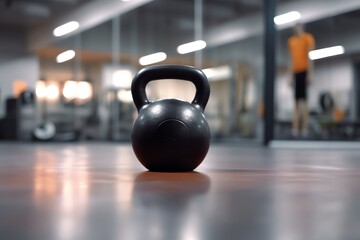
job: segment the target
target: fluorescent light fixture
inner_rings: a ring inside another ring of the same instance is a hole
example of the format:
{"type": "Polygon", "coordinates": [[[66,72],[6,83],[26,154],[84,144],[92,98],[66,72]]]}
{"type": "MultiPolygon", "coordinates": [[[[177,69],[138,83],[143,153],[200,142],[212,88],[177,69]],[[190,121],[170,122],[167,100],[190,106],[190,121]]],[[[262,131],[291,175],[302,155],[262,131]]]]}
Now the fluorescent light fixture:
{"type": "Polygon", "coordinates": [[[36,84],[36,96],[39,98],[45,98],[47,94],[46,93],[46,85],[44,81],[37,81],[36,84]]]}
{"type": "Polygon", "coordinates": [[[69,80],[70,81],[66,81],[64,85],[63,92],[62,92],[64,97],[69,100],[76,98],[77,93],[77,83],[78,82],[69,80]]]}
{"type": "Polygon", "coordinates": [[[46,91],[46,95],[47,99],[53,101],[58,99],[59,95],[59,89],[57,85],[53,84],[49,84],[48,86],[47,84],[46,91]]]}
{"type": "Polygon", "coordinates": [[[206,42],[202,40],[197,40],[199,41],[196,41],[180,45],[177,48],[177,52],[180,54],[184,54],[200,50],[205,48],[206,46],[206,42]]]}
{"type": "Polygon", "coordinates": [[[86,100],[91,98],[93,93],[91,84],[90,83],[85,81],[80,81],[82,82],[78,82],[77,89],[77,97],[81,100],[86,100]]]}
{"type": "Polygon", "coordinates": [[[222,66],[211,68],[204,69],[202,70],[209,80],[213,81],[220,80],[225,80],[229,79],[232,75],[232,70],[230,66],[226,65],[222,66]]]}
{"type": "Polygon", "coordinates": [[[139,59],[139,64],[145,66],[143,65],[148,65],[156,63],[163,61],[167,58],[167,55],[163,52],[158,52],[156,53],[144,56],[139,59]]]}
{"type": "Polygon", "coordinates": [[[64,24],[54,29],[53,34],[54,36],[59,37],[67,34],[74,31],[79,28],[79,23],[75,21],[71,21],[69,22],[64,24]]]}
{"type": "Polygon", "coordinates": [[[67,50],[67,51],[60,53],[56,58],[57,63],[62,63],[69,60],[73,59],[75,56],[75,51],[73,50],[67,50]]]}
{"type": "Polygon", "coordinates": [[[331,47],[315,50],[309,52],[309,57],[311,60],[315,60],[324,58],[339,55],[344,54],[345,50],[343,46],[335,46],[331,47]]]}
{"type": "Polygon", "coordinates": [[[112,85],[117,88],[124,88],[129,89],[131,86],[132,81],[133,77],[133,72],[127,69],[123,69],[113,72],[112,79],[112,85]]]}
{"type": "Polygon", "coordinates": [[[90,83],[85,81],[75,82],[77,81],[68,80],[70,81],[66,81],[63,90],[63,95],[67,100],[71,100],[76,98],[82,100],[86,100],[91,98],[93,93],[92,87],[90,83]]]}
{"type": "Polygon", "coordinates": [[[281,25],[293,22],[299,20],[301,18],[301,14],[299,12],[295,11],[293,11],[274,17],[274,21],[276,25],[281,25]]]}
{"type": "Polygon", "coordinates": [[[36,84],[36,96],[41,99],[45,99],[45,98],[50,101],[54,101],[58,99],[59,95],[59,89],[56,83],[53,83],[47,84],[43,81],[37,81],[36,84]]]}

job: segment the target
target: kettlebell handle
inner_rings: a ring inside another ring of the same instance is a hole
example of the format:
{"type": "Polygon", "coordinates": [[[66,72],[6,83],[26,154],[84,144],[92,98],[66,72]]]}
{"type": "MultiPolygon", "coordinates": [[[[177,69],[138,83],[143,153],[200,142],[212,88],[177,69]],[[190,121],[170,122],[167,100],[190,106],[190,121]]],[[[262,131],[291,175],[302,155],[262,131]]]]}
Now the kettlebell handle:
{"type": "Polygon", "coordinates": [[[209,98],[210,92],[210,86],[207,78],[205,74],[199,69],[192,67],[188,66],[174,65],[161,65],[159,66],[152,66],[144,68],[137,73],[134,78],[132,82],[131,90],[134,102],[138,111],[147,104],[151,103],[147,97],[145,89],[147,84],[151,81],[157,80],[168,79],[176,79],[190,81],[195,85],[196,89],[196,93],[194,98],[191,103],[197,107],[204,111],[209,98]]]}

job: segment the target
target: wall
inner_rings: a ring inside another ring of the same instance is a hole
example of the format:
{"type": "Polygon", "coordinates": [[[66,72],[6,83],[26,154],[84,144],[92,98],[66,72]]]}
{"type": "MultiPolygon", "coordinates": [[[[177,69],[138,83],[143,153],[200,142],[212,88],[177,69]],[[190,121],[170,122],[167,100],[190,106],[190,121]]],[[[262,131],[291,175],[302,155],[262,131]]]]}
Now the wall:
{"type": "Polygon", "coordinates": [[[14,60],[9,61],[0,65],[0,89],[1,93],[0,100],[0,117],[3,117],[5,109],[5,102],[6,98],[13,96],[13,82],[16,80],[21,80],[26,81],[29,89],[34,89],[36,82],[39,78],[39,62],[37,57],[31,56],[23,56],[25,57],[18,58],[14,60]]]}
{"type": "Polygon", "coordinates": [[[335,99],[336,105],[341,108],[346,108],[350,106],[351,98],[350,100],[351,92],[353,85],[353,81],[354,77],[353,75],[352,64],[350,58],[341,58],[337,59],[330,59],[326,61],[319,62],[315,64],[314,83],[310,91],[310,106],[314,107],[318,105],[318,97],[322,91],[328,91],[332,93],[335,99]]]}
{"type": "Polygon", "coordinates": [[[23,29],[15,27],[10,27],[6,25],[0,25],[0,65],[4,63],[10,59],[24,55],[26,51],[26,39],[25,32],[23,29]]]}
{"type": "MultiPolygon", "coordinates": [[[[334,57],[315,62],[314,71],[314,78],[312,84],[309,88],[308,97],[308,101],[310,110],[320,111],[319,102],[319,97],[322,92],[326,91],[331,92],[335,99],[336,106],[341,108],[350,110],[350,116],[354,118],[354,107],[355,101],[353,97],[353,84],[354,78],[351,59],[348,57],[334,57]]],[[[290,120],[292,116],[294,102],[293,97],[293,91],[288,84],[289,78],[287,72],[283,72],[278,75],[276,82],[276,107],[277,111],[276,116],[277,120],[290,120]]]]}

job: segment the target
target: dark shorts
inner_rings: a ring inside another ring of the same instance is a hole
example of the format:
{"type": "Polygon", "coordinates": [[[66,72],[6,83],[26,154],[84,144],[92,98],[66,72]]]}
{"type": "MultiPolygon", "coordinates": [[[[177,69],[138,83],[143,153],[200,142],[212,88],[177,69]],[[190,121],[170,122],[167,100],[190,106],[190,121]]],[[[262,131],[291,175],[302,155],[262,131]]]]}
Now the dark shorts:
{"type": "Polygon", "coordinates": [[[307,98],[307,86],[306,79],[307,73],[305,70],[304,72],[296,73],[294,75],[295,84],[294,85],[295,99],[296,101],[301,100],[306,100],[307,98]]]}

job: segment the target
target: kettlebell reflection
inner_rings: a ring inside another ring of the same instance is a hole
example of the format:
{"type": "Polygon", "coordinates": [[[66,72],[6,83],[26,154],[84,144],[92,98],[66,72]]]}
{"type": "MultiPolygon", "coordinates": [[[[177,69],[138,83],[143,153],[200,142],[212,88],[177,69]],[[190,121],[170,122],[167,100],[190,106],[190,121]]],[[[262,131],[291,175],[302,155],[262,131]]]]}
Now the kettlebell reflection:
{"type": "Polygon", "coordinates": [[[174,173],[145,172],[140,174],[135,178],[133,196],[134,201],[139,201],[137,205],[137,219],[141,224],[142,231],[135,234],[141,234],[138,239],[146,239],[140,237],[151,236],[157,239],[175,239],[174,236],[181,236],[183,232],[188,232],[195,227],[192,223],[196,221],[199,216],[192,211],[191,207],[193,202],[200,201],[204,201],[203,198],[210,189],[210,178],[204,174],[196,172],[174,173]]]}
{"type": "Polygon", "coordinates": [[[173,173],[153,172],[145,172],[138,175],[135,179],[134,190],[134,194],[140,194],[145,202],[149,196],[149,200],[153,197],[165,197],[170,198],[175,197],[179,200],[182,200],[197,196],[205,193],[209,190],[210,184],[210,178],[206,175],[202,173],[196,172],[173,173]]]}

